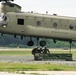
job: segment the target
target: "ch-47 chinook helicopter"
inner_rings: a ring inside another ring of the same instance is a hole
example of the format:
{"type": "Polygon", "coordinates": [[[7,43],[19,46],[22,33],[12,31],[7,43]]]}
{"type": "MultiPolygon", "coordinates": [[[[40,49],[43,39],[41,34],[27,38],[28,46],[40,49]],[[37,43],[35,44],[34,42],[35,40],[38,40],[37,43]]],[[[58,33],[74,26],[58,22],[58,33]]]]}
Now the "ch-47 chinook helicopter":
{"type": "MultiPolygon", "coordinates": [[[[32,42],[32,37],[38,38],[37,39],[38,42],[39,38],[45,38],[45,39],[49,38],[54,40],[55,43],[57,39],[58,40],[69,41],[70,43],[70,47],[71,49],[71,45],[72,41],[75,41],[76,39],[76,18],[74,17],[59,16],[55,14],[53,15],[46,14],[42,14],[30,12],[21,12],[21,6],[20,6],[16,4],[15,4],[11,2],[15,0],[0,0],[1,4],[0,11],[0,33],[3,34],[10,34],[14,35],[15,38],[17,36],[15,35],[20,35],[22,40],[24,36],[25,37],[30,37],[30,39],[27,44],[29,46],[33,46],[34,44],[33,40],[32,42]]],[[[46,41],[44,40],[42,40],[39,42],[40,46],[44,46],[46,45],[46,41]]]]}

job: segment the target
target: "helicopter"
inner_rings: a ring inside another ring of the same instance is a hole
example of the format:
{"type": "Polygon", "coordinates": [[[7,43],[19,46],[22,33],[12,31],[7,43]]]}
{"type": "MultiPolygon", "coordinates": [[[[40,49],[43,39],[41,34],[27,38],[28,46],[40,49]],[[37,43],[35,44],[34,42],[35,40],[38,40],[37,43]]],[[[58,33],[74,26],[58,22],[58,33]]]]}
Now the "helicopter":
{"type": "Polygon", "coordinates": [[[0,11],[0,31],[1,35],[5,34],[9,34],[14,35],[15,39],[17,35],[21,36],[21,39],[23,39],[23,37],[30,37],[30,39],[27,43],[28,46],[33,46],[34,44],[34,42],[32,40],[33,37],[37,39],[37,45],[38,47],[38,42],[42,48],[43,47],[46,46],[46,41],[43,39],[51,38],[49,39],[53,39],[53,42],[56,43],[56,40],[65,41],[69,41],[70,45],[70,49],[71,49],[71,45],[72,41],[76,41],[76,19],[75,17],[59,16],[56,14],[51,15],[47,14],[33,13],[33,11],[31,12],[22,12],[21,10],[21,6],[17,5],[19,4],[11,3],[15,0],[0,0],[1,4],[0,11]],[[39,41],[39,38],[41,38],[44,40],[39,41]]]}

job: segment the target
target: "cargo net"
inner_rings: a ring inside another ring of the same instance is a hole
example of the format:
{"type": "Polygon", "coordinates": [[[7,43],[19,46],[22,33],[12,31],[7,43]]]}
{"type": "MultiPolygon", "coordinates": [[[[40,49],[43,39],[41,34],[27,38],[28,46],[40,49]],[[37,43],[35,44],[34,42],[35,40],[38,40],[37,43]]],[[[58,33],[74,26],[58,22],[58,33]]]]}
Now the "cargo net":
{"type": "Polygon", "coordinates": [[[33,56],[34,54],[34,60],[60,60],[64,61],[62,60],[68,61],[72,61],[72,54],[70,53],[50,53],[49,49],[45,48],[44,49],[40,48],[34,48],[32,51],[33,56]]]}

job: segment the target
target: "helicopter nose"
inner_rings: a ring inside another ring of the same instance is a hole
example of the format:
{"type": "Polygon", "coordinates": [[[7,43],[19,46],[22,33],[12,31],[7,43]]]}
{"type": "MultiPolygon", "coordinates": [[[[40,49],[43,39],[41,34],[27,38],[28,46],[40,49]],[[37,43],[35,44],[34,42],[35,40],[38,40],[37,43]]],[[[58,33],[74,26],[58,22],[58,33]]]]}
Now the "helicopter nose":
{"type": "Polygon", "coordinates": [[[8,21],[8,20],[7,16],[3,15],[4,16],[0,17],[0,26],[5,27],[7,27],[8,21]]]}
{"type": "Polygon", "coordinates": [[[0,27],[2,25],[3,21],[2,17],[0,17],[0,27]]]}
{"type": "Polygon", "coordinates": [[[0,19],[0,26],[5,27],[7,27],[7,23],[1,18],[0,19]]]}

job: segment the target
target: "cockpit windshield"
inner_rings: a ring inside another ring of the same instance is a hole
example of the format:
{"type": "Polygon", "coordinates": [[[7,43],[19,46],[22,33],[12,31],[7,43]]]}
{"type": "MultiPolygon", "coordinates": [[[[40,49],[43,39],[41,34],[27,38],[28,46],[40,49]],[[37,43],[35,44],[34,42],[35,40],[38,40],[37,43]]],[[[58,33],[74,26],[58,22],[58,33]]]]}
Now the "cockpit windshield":
{"type": "Polygon", "coordinates": [[[9,20],[9,16],[8,18],[7,15],[3,13],[1,14],[0,15],[0,25],[3,25],[1,26],[6,25],[7,26],[9,20]]]}

